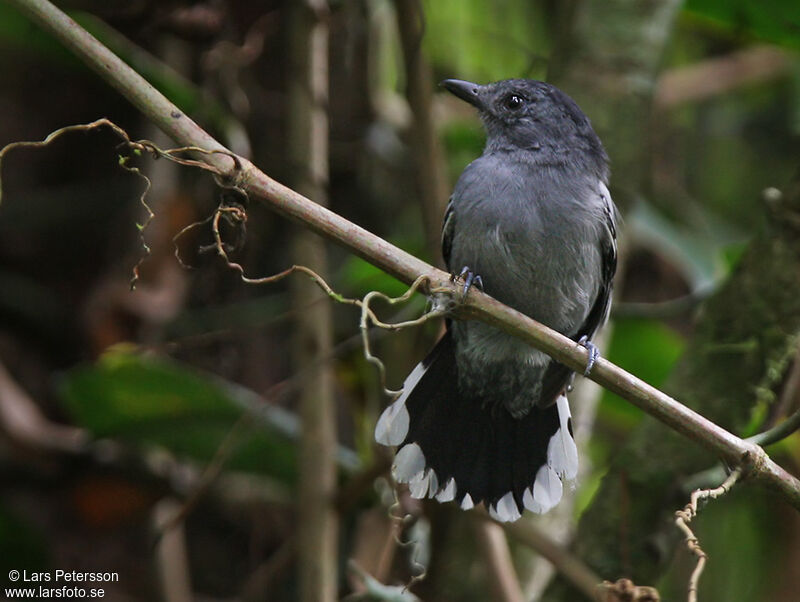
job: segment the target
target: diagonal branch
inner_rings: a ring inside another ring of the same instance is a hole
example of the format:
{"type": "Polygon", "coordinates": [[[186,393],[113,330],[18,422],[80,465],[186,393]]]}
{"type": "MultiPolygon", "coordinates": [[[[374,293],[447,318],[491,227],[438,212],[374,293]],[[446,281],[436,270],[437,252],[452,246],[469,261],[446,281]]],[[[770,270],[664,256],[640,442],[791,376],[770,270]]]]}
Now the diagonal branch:
{"type": "MultiPolygon", "coordinates": [[[[60,10],[45,0],[9,0],[38,24],[53,34],[127,98],[168,135],[181,144],[200,147],[219,152],[205,155],[200,159],[252,196],[261,199],[273,210],[342,245],[386,272],[409,284],[421,276],[426,276],[432,287],[447,289],[456,299],[457,289],[446,274],[270,178],[247,160],[238,157],[238,166],[226,149],[141,77],[60,10]]],[[[732,465],[740,466],[771,488],[777,490],[796,508],[800,509],[800,482],[771,460],[761,448],[734,435],[615,365],[601,358],[589,377],[602,386],[619,395],[685,436],[700,443],[732,465]]],[[[478,291],[473,291],[458,311],[458,317],[481,320],[516,336],[571,368],[582,372],[587,360],[587,351],[573,341],[478,291]]]]}

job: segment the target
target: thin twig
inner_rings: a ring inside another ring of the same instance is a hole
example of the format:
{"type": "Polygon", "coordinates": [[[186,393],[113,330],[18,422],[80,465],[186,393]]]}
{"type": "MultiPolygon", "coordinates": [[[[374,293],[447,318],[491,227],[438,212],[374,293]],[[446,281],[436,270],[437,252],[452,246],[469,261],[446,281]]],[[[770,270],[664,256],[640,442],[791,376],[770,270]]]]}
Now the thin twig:
{"type": "MultiPolygon", "coordinates": [[[[90,123],[65,126],[50,133],[44,140],[36,141],[22,141],[9,143],[0,150],[0,205],[2,201],[3,192],[2,179],[2,163],[6,154],[14,150],[22,148],[41,148],[47,146],[57,139],[66,134],[81,131],[87,131],[105,127],[110,128],[114,134],[122,138],[133,154],[140,154],[144,150],[149,150],[149,146],[156,147],[146,141],[135,142],[130,139],[126,131],[106,118],[101,118],[90,123]]],[[[146,211],[146,217],[142,224],[137,224],[140,240],[144,253],[133,267],[130,282],[130,289],[134,290],[139,278],[139,270],[142,264],[151,253],[151,249],[147,244],[145,238],[145,232],[150,223],[155,216],[146,199],[151,187],[151,180],[136,167],[129,165],[130,156],[119,156],[119,166],[145,181],[145,187],[139,197],[139,201],[146,211]]]]}
{"type": "Polygon", "coordinates": [[[712,289],[710,288],[698,290],[676,298],[658,302],[624,302],[616,303],[612,308],[612,319],[621,318],[642,318],[662,320],[682,315],[693,310],[705,299],[710,296],[712,289]]]}
{"type": "MultiPolygon", "coordinates": [[[[270,284],[275,283],[296,272],[304,273],[330,298],[339,303],[361,307],[360,328],[365,358],[369,362],[377,367],[382,389],[387,396],[396,397],[402,392],[388,389],[385,382],[385,367],[382,361],[372,353],[369,337],[369,326],[373,325],[386,331],[395,331],[424,324],[429,320],[445,314],[446,303],[439,303],[430,311],[417,318],[396,323],[388,323],[380,320],[371,308],[372,302],[377,299],[392,305],[408,302],[422,287],[427,285],[427,277],[421,275],[405,293],[397,297],[391,297],[379,291],[370,291],[360,300],[346,297],[335,291],[317,272],[303,265],[294,265],[281,272],[270,276],[254,278],[246,276],[243,266],[230,260],[219,230],[219,221],[221,216],[227,213],[233,214],[236,221],[244,222],[247,214],[239,207],[225,207],[220,205],[211,217],[186,227],[177,236],[200,223],[211,222],[217,252],[224,260],[229,267],[239,272],[242,280],[249,284],[270,284]]],[[[436,289],[437,294],[448,294],[448,289],[436,289]]]]}
{"type": "Polygon", "coordinates": [[[418,561],[419,552],[423,543],[412,536],[407,540],[400,539],[402,534],[406,527],[413,526],[419,518],[420,508],[417,501],[411,498],[406,494],[402,501],[398,494],[398,490],[395,485],[391,490],[394,502],[387,508],[387,515],[393,525],[392,536],[396,545],[401,548],[409,550],[408,559],[411,570],[411,578],[403,585],[403,590],[409,590],[416,582],[424,580],[427,575],[427,566],[418,561]],[[405,506],[410,503],[417,503],[416,511],[405,506]]]}
{"type": "Polygon", "coordinates": [[[770,429],[748,438],[745,440],[759,446],[767,446],[782,440],[800,430],[800,408],[793,414],[777,425],[770,429]]]}
{"type": "Polygon", "coordinates": [[[361,303],[362,311],[360,325],[365,358],[378,369],[381,388],[385,394],[393,398],[398,396],[403,392],[391,390],[386,387],[386,373],[384,363],[370,351],[369,328],[370,323],[380,328],[388,330],[397,330],[414,326],[418,326],[433,318],[443,315],[443,311],[436,306],[430,311],[416,319],[394,324],[390,324],[383,322],[377,318],[371,309],[370,304],[375,299],[380,299],[391,305],[407,302],[422,285],[427,283],[426,276],[420,276],[402,296],[392,298],[378,291],[373,291],[367,294],[361,303]]]}
{"type": "Polygon", "coordinates": [[[238,418],[217,448],[211,460],[203,469],[202,473],[186,499],[177,507],[175,512],[170,516],[165,515],[159,523],[159,530],[156,535],[157,539],[167,536],[169,531],[181,525],[197,504],[222,472],[236,445],[240,441],[244,428],[252,423],[254,418],[252,414],[245,412],[238,418]]]}
{"type": "Polygon", "coordinates": [[[699,580],[706,564],[707,556],[701,547],[697,537],[688,525],[697,514],[699,500],[716,499],[729,491],[742,475],[742,469],[737,467],[719,487],[712,489],[698,489],[691,494],[690,501],[683,510],[675,511],[675,522],[679,529],[684,533],[688,550],[696,556],[698,560],[695,568],[691,575],[688,586],[688,602],[697,602],[697,593],[699,580]]]}

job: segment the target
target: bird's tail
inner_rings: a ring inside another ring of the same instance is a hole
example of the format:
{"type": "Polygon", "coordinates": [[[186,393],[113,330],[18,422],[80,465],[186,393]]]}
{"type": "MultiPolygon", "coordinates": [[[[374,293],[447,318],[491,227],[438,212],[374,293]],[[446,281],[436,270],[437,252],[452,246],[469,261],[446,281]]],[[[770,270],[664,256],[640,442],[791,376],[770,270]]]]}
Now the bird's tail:
{"type": "Polygon", "coordinates": [[[448,332],[406,379],[403,394],[381,414],[374,435],[379,444],[398,447],[393,466],[395,481],[408,483],[413,498],[431,497],[441,502],[456,501],[465,510],[483,501],[493,517],[501,521],[515,521],[525,509],[541,514],[555,506],[562,497],[562,480],[573,479],[577,472],[577,450],[572,434],[569,406],[563,393],[547,408],[533,407],[523,418],[515,418],[503,407],[491,407],[478,396],[459,390],[453,336],[448,332]]]}

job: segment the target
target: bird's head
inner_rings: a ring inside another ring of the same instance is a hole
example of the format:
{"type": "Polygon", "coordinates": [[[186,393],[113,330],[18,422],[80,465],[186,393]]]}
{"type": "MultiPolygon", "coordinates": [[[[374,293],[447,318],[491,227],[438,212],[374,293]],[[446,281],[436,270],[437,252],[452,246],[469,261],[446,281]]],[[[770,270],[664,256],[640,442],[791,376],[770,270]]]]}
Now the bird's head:
{"type": "Polygon", "coordinates": [[[447,79],[440,84],[456,96],[476,107],[487,131],[487,152],[527,150],[536,154],[536,163],[587,163],[601,172],[606,172],[607,157],[600,141],[586,116],[571,98],[553,85],[541,81],[522,79],[510,79],[482,85],[460,80],[447,79]]]}

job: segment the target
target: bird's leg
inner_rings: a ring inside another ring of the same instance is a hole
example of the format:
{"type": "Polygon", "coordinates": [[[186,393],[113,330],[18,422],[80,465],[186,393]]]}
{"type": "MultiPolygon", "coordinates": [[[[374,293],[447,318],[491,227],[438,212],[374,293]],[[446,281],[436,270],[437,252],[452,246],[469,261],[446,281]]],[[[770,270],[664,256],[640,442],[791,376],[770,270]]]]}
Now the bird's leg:
{"type": "Polygon", "coordinates": [[[584,372],[584,376],[588,376],[590,374],[593,367],[600,355],[599,350],[589,339],[587,335],[583,335],[578,341],[578,344],[587,349],[588,353],[588,360],[586,368],[584,372]]]}
{"type": "Polygon", "coordinates": [[[481,276],[473,272],[468,266],[464,266],[458,276],[454,273],[451,274],[451,283],[458,279],[463,279],[464,283],[462,294],[462,300],[465,298],[469,290],[473,285],[477,286],[480,290],[483,290],[483,284],[481,276]]]}

